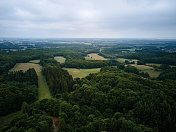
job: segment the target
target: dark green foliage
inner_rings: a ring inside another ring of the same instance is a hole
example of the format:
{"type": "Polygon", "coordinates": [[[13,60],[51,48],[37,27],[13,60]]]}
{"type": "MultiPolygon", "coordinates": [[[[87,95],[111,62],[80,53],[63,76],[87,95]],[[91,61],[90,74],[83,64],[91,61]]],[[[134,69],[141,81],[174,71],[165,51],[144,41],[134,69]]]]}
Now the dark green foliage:
{"type": "Polygon", "coordinates": [[[135,61],[133,61],[129,64],[135,64],[135,61]]]}
{"type": "Polygon", "coordinates": [[[154,63],[161,64],[176,65],[176,54],[174,53],[168,53],[160,50],[160,49],[153,48],[149,47],[151,48],[145,48],[141,50],[136,51],[135,53],[131,53],[127,55],[122,56],[125,58],[132,59],[136,59],[141,60],[146,63],[154,63]]]}
{"type": "Polygon", "coordinates": [[[1,83],[0,86],[0,115],[4,115],[15,111],[20,109],[21,107],[22,102],[25,101],[29,103],[31,103],[37,100],[38,92],[38,88],[36,86],[29,83],[24,83],[12,82],[8,82],[6,83],[1,83]]]}
{"type": "Polygon", "coordinates": [[[138,74],[145,78],[149,78],[150,77],[148,73],[147,72],[143,73],[145,72],[141,72],[138,74]]]}
{"type": "MultiPolygon", "coordinates": [[[[90,132],[104,131],[111,132],[171,132],[176,130],[176,94],[175,69],[164,66],[163,71],[159,77],[160,80],[152,80],[147,78],[148,74],[140,71],[136,68],[131,66],[125,66],[113,60],[101,61],[92,61],[84,60],[84,56],[91,51],[95,51],[98,52],[98,48],[94,49],[85,48],[58,48],[54,49],[40,49],[6,53],[1,51],[0,64],[0,110],[1,116],[17,110],[21,108],[21,112],[11,121],[0,129],[0,131],[6,131],[19,132],[23,131],[32,132],[38,131],[45,132],[53,131],[53,120],[48,116],[53,116],[58,119],[58,125],[59,131],[70,132],[83,132],[81,131],[90,132]],[[32,59],[37,59],[40,58],[40,63],[43,67],[43,72],[45,76],[51,92],[55,98],[36,101],[37,97],[37,90],[36,83],[37,81],[36,74],[33,69],[31,69],[23,74],[21,71],[7,74],[8,70],[15,65],[16,62],[26,62],[32,59]],[[53,59],[54,56],[62,56],[67,59],[66,63],[61,66],[80,68],[90,68],[101,67],[101,73],[91,74],[85,78],[73,80],[67,71],[62,70],[60,64],[53,59]],[[105,67],[103,66],[118,66],[116,67],[105,67]]],[[[105,56],[110,56],[111,58],[127,56],[125,58],[142,60],[145,62],[152,62],[166,64],[175,64],[175,54],[173,54],[162,52],[155,48],[149,48],[138,50],[130,54],[126,47],[119,49],[117,45],[116,48],[103,48],[102,54],[105,56]],[[127,52],[121,52],[122,49],[127,52]]]]}
{"type": "Polygon", "coordinates": [[[69,102],[79,105],[80,109],[88,119],[86,120],[90,121],[84,124],[87,124],[85,128],[84,127],[80,130],[97,131],[128,131],[141,132],[143,131],[150,132],[154,130],[159,131],[173,131],[176,127],[174,124],[176,123],[176,114],[175,107],[176,105],[175,100],[176,94],[175,87],[172,86],[173,82],[169,84],[163,84],[159,82],[153,81],[149,79],[143,79],[140,77],[133,74],[124,73],[115,68],[110,68],[106,67],[101,69],[101,72],[97,74],[92,74],[80,81],[76,80],[75,85],[76,89],[69,95],[69,102]],[[86,111],[83,110],[86,105],[86,111]],[[94,112],[90,110],[94,108],[94,112]],[[168,91],[172,90],[172,92],[168,91]]]}
{"type": "Polygon", "coordinates": [[[164,71],[159,75],[158,79],[162,80],[169,79],[176,80],[176,69],[169,69],[164,71]]]}
{"type": "Polygon", "coordinates": [[[127,60],[125,60],[125,64],[129,64],[131,63],[127,60]]]}
{"type": "Polygon", "coordinates": [[[63,65],[62,63],[62,67],[75,68],[89,69],[90,68],[100,68],[106,66],[115,66],[119,63],[115,60],[108,60],[104,61],[100,60],[78,60],[68,59],[70,60],[66,60],[66,61],[63,65]]]}
{"type": "Polygon", "coordinates": [[[60,66],[57,61],[52,58],[43,57],[40,59],[40,63],[42,66],[49,65],[56,66],[54,65],[60,66]]]}
{"type": "Polygon", "coordinates": [[[125,68],[124,64],[119,63],[117,66],[117,68],[123,70],[125,68]]]}
{"type": "Polygon", "coordinates": [[[28,112],[19,113],[16,117],[13,118],[11,122],[2,128],[1,127],[1,131],[16,132],[47,132],[53,131],[53,122],[51,117],[44,115],[45,114],[41,111],[36,109],[29,106],[28,112]]]}
{"type": "Polygon", "coordinates": [[[69,74],[66,70],[63,70],[57,62],[53,59],[48,59],[48,60],[46,59],[43,63],[44,67],[43,68],[43,72],[46,78],[48,86],[49,86],[50,91],[54,97],[57,97],[63,93],[68,92],[72,90],[73,80],[72,76],[70,75],[69,74]]]}
{"type": "Polygon", "coordinates": [[[144,65],[146,64],[142,61],[137,61],[137,65],[144,65]]]}
{"type": "Polygon", "coordinates": [[[30,69],[25,72],[19,71],[15,72],[11,72],[7,74],[4,74],[0,84],[0,115],[4,115],[15,111],[20,109],[21,107],[22,102],[25,101],[28,103],[31,103],[37,100],[38,92],[38,87],[37,89],[38,84],[38,80],[37,75],[34,69],[30,69]]]}
{"type": "Polygon", "coordinates": [[[160,69],[165,70],[170,69],[170,66],[167,64],[161,64],[159,68],[160,69]]]}
{"type": "Polygon", "coordinates": [[[133,66],[128,65],[128,67],[127,65],[124,69],[125,72],[138,74],[139,72],[137,68],[133,66]]]}
{"type": "Polygon", "coordinates": [[[10,81],[25,82],[30,82],[30,83],[35,85],[38,86],[38,80],[37,75],[34,69],[34,68],[30,69],[25,72],[21,71],[15,71],[11,72],[8,74],[4,76],[4,81],[10,81]]]}

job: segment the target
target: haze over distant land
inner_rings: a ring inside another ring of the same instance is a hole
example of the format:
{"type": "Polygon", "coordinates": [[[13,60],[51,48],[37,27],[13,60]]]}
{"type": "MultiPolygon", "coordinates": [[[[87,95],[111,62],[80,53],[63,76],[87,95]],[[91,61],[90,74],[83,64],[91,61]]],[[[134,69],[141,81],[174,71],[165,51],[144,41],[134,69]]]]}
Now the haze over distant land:
{"type": "Polygon", "coordinates": [[[157,38],[176,39],[176,0],[0,0],[0,37],[7,37],[30,38],[157,38]]]}

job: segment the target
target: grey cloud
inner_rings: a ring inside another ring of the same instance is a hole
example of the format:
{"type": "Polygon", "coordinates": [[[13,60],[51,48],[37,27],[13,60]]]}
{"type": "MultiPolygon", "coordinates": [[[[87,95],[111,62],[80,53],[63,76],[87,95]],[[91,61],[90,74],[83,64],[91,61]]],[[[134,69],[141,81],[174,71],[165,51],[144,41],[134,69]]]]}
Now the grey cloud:
{"type": "Polygon", "coordinates": [[[156,38],[176,38],[176,2],[173,0],[36,0],[0,0],[0,37],[65,37],[103,37],[128,38],[132,37],[139,38],[143,37],[156,38]]]}

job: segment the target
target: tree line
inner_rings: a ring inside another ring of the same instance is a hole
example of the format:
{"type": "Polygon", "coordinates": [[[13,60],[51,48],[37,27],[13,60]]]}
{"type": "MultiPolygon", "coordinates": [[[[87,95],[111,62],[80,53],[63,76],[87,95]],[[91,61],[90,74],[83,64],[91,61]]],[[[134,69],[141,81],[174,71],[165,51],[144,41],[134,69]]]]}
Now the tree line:
{"type": "Polygon", "coordinates": [[[14,72],[10,72],[9,74],[3,75],[5,76],[0,79],[0,115],[5,115],[12,112],[19,110],[20,110],[21,106],[24,100],[25,101],[28,103],[32,103],[37,100],[38,96],[38,87],[37,89],[38,83],[38,79],[36,73],[34,69],[30,69],[25,72],[20,71],[14,72]]]}
{"type": "Polygon", "coordinates": [[[73,86],[71,90],[72,91],[64,92],[62,98],[56,98],[40,100],[29,105],[25,103],[23,103],[21,111],[23,112],[22,117],[21,116],[17,119],[13,119],[10,123],[12,125],[6,125],[3,130],[9,130],[14,129],[19,131],[20,129],[25,130],[31,129],[36,131],[41,130],[51,130],[52,126],[50,121],[50,117],[46,116],[47,115],[54,116],[58,118],[59,126],[58,124],[59,131],[76,131],[80,132],[85,131],[87,132],[92,131],[106,131],[113,132],[118,131],[147,132],[151,132],[155,131],[162,132],[168,131],[171,132],[176,129],[176,113],[175,109],[176,103],[176,88],[174,80],[160,81],[142,78],[136,74],[130,73],[125,72],[117,68],[113,67],[102,67],[100,73],[91,74],[85,78],[81,79],[77,78],[73,81],[73,86]],[[42,119],[37,116],[41,115],[42,119]],[[23,122],[25,125],[21,126],[23,122]],[[35,119],[36,116],[39,119],[35,119]],[[45,121],[41,120],[45,118],[45,121]],[[32,122],[33,119],[34,123],[32,122]]]}
{"type": "Polygon", "coordinates": [[[69,73],[65,70],[63,70],[60,66],[60,65],[57,61],[52,58],[41,58],[41,62],[40,62],[42,65],[43,66],[42,71],[46,78],[47,83],[49,87],[50,91],[54,97],[60,97],[62,94],[63,93],[71,91],[73,83],[73,79],[71,75],[69,75],[69,73]]]}

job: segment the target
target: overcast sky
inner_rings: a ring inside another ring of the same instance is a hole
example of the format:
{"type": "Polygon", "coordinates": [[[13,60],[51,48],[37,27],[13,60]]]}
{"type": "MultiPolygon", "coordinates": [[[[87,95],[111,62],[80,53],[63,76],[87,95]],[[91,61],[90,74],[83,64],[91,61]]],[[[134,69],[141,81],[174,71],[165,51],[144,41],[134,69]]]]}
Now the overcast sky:
{"type": "Polygon", "coordinates": [[[31,38],[29,37],[38,38],[71,38],[69,37],[76,38],[176,38],[176,0],[0,0],[0,37],[20,37],[31,38]]]}

